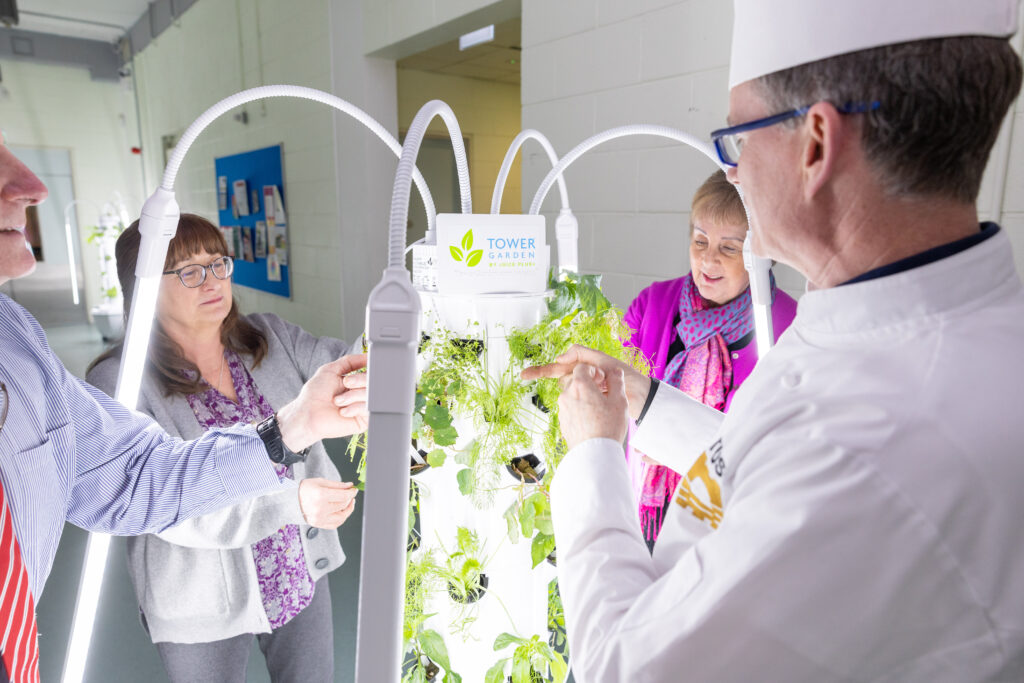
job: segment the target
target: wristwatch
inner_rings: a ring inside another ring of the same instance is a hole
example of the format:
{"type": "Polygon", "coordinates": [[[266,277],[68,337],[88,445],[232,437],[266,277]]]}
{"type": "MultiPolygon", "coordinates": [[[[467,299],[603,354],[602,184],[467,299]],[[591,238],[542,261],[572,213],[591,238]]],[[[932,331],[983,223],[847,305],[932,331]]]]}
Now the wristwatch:
{"type": "Polygon", "coordinates": [[[283,440],[275,413],[256,425],[256,429],[265,446],[270,460],[275,463],[289,466],[296,463],[305,461],[310,450],[309,446],[297,454],[286,447],[283,440]]]}

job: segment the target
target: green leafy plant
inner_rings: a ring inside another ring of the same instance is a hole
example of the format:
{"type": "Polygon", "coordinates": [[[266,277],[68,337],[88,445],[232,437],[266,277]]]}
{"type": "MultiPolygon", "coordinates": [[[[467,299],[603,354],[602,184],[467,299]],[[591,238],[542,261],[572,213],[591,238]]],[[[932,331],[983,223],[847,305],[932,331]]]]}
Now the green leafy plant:
{"type": "Polygon", "coordinates": [[[438,574],[447,582],[449,595],[457,602],[465,604],[477,601],[486,589],[485,578],[483,573],[484,563],[481,544],[477,533],[465,527],[457,527],[456,544],[452,552],[446,555],[443,566],[438,568],[438,574]]]}
{"type": "Polygon", "coordinates": [[[548,619],[549,643],[555,648],[556,652],[561,652],[566,659],[568,658],[568,647],[564,611],[557,579],[552,579],[548,585],[548,619]]]}
{"type": "MultiPolygon", "coordinates": [[[[548,314],[530,329],[512,331],[507,337],[512,361],[509,369],[516,374],[525,366],[551,363],[574,343],[596,349],[624,361],[645,374],[649,371],[649,364],[638,350],[625,346],[624,342],[633,332],[623,323],[621,314],[600,291],[600,276],[569,274],[562,279],[548,282],[553,294],[548,303],[548,314]]],[[[531,540],[531,557],[534,568],[555,550],[553,530],[550,525],[550,483],[561,460],[567,451],[561,435],[557,412],[557,402],[561,389],[557,379],[540,379],[533,383],[538,405],[549,412],[548,424],[542,439],[547,471],[542,481],[528,494],[521,494],[516,501],[504,514],[510,538],[516,543],[520,537],[531,540]]]]}
{"type": "MultiPolygon", "coordinates": [[[[514,489],[515,500],[503,513],[509,538],[514,544],[527,539],[533,568],[547,560],[554,562],[555,542],[550,503],[550,485],[566,450],[557,414],[560,385],[551,378],[525,384],[518,375],[524,366],[551,362],[573,344],[581,344],[607,353],[646,373],[648,368],[645,358],[622,343],[631,334],[618,311],[601,292],[598,276],[572,274],[549,283],[552,293],[545,318],[528,329],[509,330],[506,334],[511,360],[507,367],[490,373],[480,340],[459,338],[444,329],[435,329],[420,347],[428,363],[418,382],[412,436],[431,467],[451,467],[460,491],[480,510],[490,509],[496,491],[514,489]],[[473,432],[473,439],[456,447],[459,435],[456,424],[473,432]],[[539,446],[540,461],[526,459],[523,454],[539,446]],[[542,418],[533,405],[548,414],[542,418]]],[[[423,613],[427,597],[445,593],[459,605],[448,633],[469,638],[479,605],[471,600],[483,596],[483,542],[471,528],[459,527],[450,553],[441,542],[415,552],[408,569],[405,630],[409,656],[406,683],[432,680],[446,664],[448,653],[439,654],[435,632],[424,625],[432,615],[423,613]]],[[[567,677],[565,622],[556,580],[549,583],[547,624],[550,637],[520,637],[514,624],[494,642],[495,651],[505,654],[486,674],[485,683],[504,683],[508,674],[514,683],[530,683],[550,678],[561,683],[567,677]]],[[[463,238],[461,247],[451,246],[453,258],[467,261],[473,245],[471,230],[463,238]]],[[[487,594],[504,608],[497,592],[487,594]]],[[[411,508],[410,529],[415,518],[411,508]]]]}
{"type": "Polygon", "coordinates": [[[452,670],[448,650],[442,635],[436,631],[420,627],[410,643],[410,649],[404,662],[402,683],[425,683],[436,680],[439,673],[443,670],[442,683],[461,683],[462,679],[458,673],[452,670]]]}
{"type": "Polygon", "coordinates": [[[465,261],[467,267],[474,267],[479,264],[483,253],[482,249],[472,250],[473,242],[473,237],[472,230],[468,230],[463,237],[461,243],[462,249],[454,245],[450,245],[449,249],[453,259],[459,262],[465,261]]]}
{"type": "Polygon", "coordinates": [[[558,653],[540,635],[534,635],[527,639],[508,633],[502,633],[496,639],[493,647],[496,653],[514,645],[512,654],[497,661],[486,673],[484,683],[505,683],[506,679],[505,669],[507,665],[511,664],[510,674],[512,683],[538,683],[550,679],[556,683],[563,683],[567,677],[568,671],[566,660],[558,653]]]}
{"type": "MultiPolygon", "coordinates": [[[[457,339],[441,330],[424,344],[424,352],[431,362],[421,376],[419,386],[427,402],[422,421],[417,433],[432,436],[432,443],[438,446],[454,445],[455,438],[448,439],[456,430],[451,424],[451,416],[457,413],[470,421],[476,433],[476,439],[455,453],[455,462],[462,466],[456,473],[460,491],[471,499],[478,508],[485,508],[493,498],[493,493],[501,484],[502,470],[531,445],[531,429],[525,407],[531,390],[518,379],[518,374],[508,369],[495,379],[483,364],[483,348],[480,341],[457,339]],[[444,443],[438,441],[439,434],[447,439],[444,443]]],[[[414,429],[419,424],[414,417],[414,429]]]]}
{"type": "Polygon", "coordinates": [[[361,491],[365,489],[366,461],[366,451],[367,433],[365,432],[350,437],[346,447],[346,453],[352,463],[358,460],[356,488],[361,491]]]}
{"type": "Polygon", "coordinates": [[[114,265],[114,247],[117,238],[126,227],[120,222],[112,223],[105,226],[94,225],[87,228],[88,232],[86,243],[97,246],[99,253],[100,293],[103,305],[114,305],[121,295],[119,283],[114,265]]]}
{"type": "Polygon", "coordinates": [[[436,546],[426,549],[415,558],[410,557],[407,568],[404,632],[407,643],[415,641],[423,624],[432,614],[425,614],[425,607],[428,597],[443,592],[458,606],[456,620],[448,625],[450,633],[466,635],[469,628],[476,619],[479,607],[478,602],[486,593],[487,579],[484,570],[488,561],[484,554],[484,548],[477,533],[465,527],[457,527],[454,545],[449,553],[439,538],[436,546]]]}
{"type": "Polygon", "coordinates": [[[442,681],[446,683],[461,683],[461,676],[452,670],[447,649],[442,635],[436,631],[425,627],[425,621],[434,615],[425,612],[426,600],[441,584],[439,569],[432,548],[419,553],[410,553],[407,560],[405,606],[403,618],[403,635],[406,657],[404,665],[403,683],[424,683],[435,680],[440,670],[444,670],[442,681]]]}

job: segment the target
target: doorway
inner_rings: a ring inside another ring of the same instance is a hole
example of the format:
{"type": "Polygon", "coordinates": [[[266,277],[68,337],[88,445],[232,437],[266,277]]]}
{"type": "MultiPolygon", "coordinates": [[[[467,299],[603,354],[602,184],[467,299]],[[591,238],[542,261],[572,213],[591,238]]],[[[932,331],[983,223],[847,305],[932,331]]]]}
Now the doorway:
{"type": "Polygon", "coordinates": [[[27,219],[28,235],[37,263],[35,271],[29,276],[4,283],[2,291],[30,311],[44,328],[83,324],[88,322],[82,287],[83,280],[79,231],[74,210],[70,211],[70,240],[65,227],[64,209],[74,198],[70,154],[68,149],[30,148],[11,146],[10,151],[34,173],[39,177],[49,190],[49,196],[43,203],[30,209],[27,219]]]}
{"type": "MultiPolygon", "coordinates": [[[[516,18],[494,25],[494,40],[464,50],[460,50],[458,40],[451,40],[396,61],[399,130],[406,130],[422,105],[431,99],[441,99],[450,105],[458,120],[467,149],[474,213],[488,213],[496,178],[508,146],[521,129],[520,54],[521,20],[516,18]]],[[[431,123],[417,159],[417,165],[423,174],[434,197],[438,212],[460,211],[460,200],[452,148],[445,126],[437,118],[431,123]]],[[[511,169],[502,197],[502,211],[521,212],[520,162],[518,157],[511,169]]],[[[425,229],[422,207],[414,190],[410,205],[409,242],[422,236],[425,229]]]]}

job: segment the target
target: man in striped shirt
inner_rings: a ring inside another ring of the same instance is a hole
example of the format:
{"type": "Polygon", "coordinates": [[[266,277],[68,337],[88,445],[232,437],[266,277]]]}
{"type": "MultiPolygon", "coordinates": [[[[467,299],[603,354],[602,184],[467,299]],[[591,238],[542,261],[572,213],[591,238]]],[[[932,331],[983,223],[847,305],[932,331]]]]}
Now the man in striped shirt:
{"type": "MultiPolygon", "coordinates": [[[[16,614],[0,625],[0,637],[19,627],[32,635],[17,642],[33,641],[32,599],[40,595],[53,561],[64,521],[94,531],[123,535],[160,531],[188,518],[294,483],[280,481],[267,457],[269,446],[251,425],[211,431],[191,443],[173,439],[149,418],[130,410],[68,372],[50,348],[43,331],[30,313],[0,294],[0,383],[6,396],[6,417],[0,425],[0,523],[14,527],[0,547],[0,620],[22,583],[27,583],[28,606],[7,610],[16,614]],[[10,578],[17,571],[24,579],[10,578]]],[[[350,435],[366,429],[365,374],[349,375],[365,365],[365,356],[348,356],[323,366],[308,382],[297,399],[278,411],[279,442],[295,453],[322,438],[350,435]]],[[[36,261],[25,240],[26,206],[39,203],[48,195],[45,186],[0,141],[0,284],[32,272],[36,261]]],[[[11,652],[7,649],[0,680],[38,680],[34,664],[23,665],[22,653],[9,674],[11,652]]]]}

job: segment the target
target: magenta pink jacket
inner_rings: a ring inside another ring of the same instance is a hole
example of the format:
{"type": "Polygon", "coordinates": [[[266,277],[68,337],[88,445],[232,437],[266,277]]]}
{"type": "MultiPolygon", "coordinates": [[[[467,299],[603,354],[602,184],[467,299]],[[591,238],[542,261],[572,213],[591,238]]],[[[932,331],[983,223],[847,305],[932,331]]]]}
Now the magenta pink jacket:
{"type": "MultiPolygon", "coordinates": [[[[677,314],[683,279],[679,278],[657,282],[642,290],[629,306],[624,318],[625,322],[635,333],[628,344],[642,351],[651,363],[651,377],[662,379],[668,360],[667,353],[677,334],[673,324],[677,314]]],[[[752,342],[743,348],[732,352],[733,382],[726,399],[726,412],[736,390],[753,370],[757,360],[756,343],[752,342]]],[[[788,328],[796,314],[797,302],[778,288],[772,310],[774,333],[776,340],[788,328]]]]}

